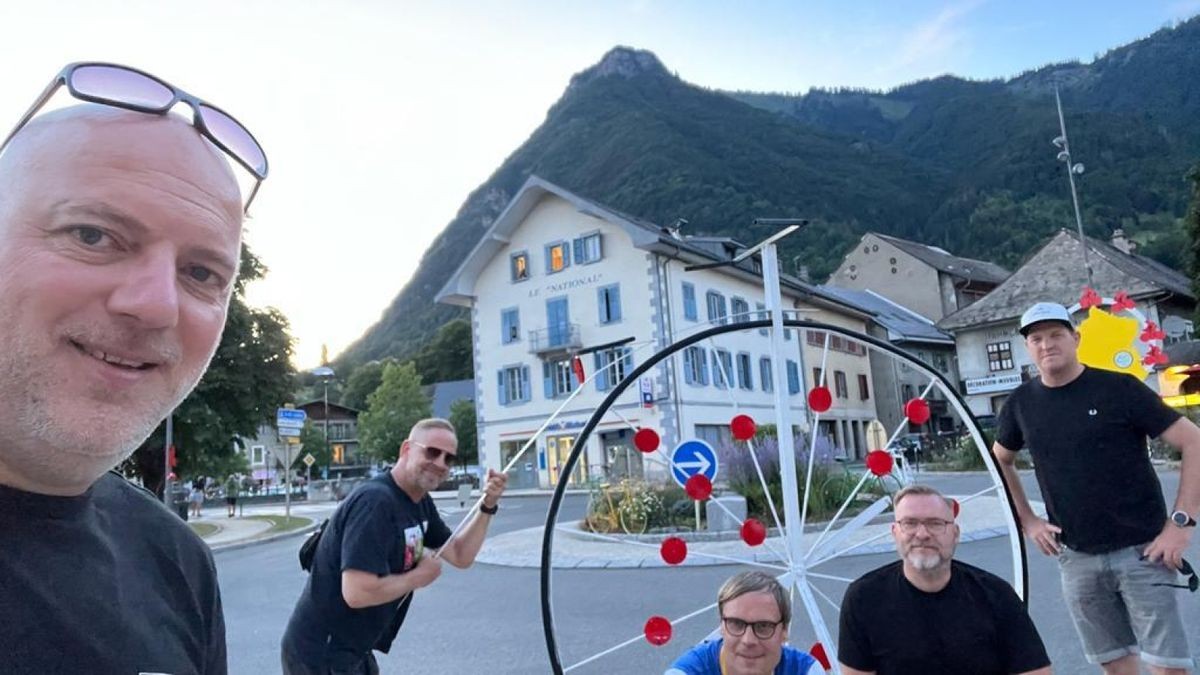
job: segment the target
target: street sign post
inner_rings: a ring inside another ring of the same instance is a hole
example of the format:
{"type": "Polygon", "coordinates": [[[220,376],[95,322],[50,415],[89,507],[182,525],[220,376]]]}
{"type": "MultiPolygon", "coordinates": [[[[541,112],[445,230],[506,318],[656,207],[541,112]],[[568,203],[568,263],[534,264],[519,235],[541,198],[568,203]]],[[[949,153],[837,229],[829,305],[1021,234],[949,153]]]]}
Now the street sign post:
{"type": "Polygon", "coordinates": [[[719,468],[716,452],[707,442],[697,439],[692,439],[679,444],[672,453],[672,476],[680,487],[684,487],[688,479],[694,475],[702,475],[714,482],[719,468]]]}
{"type": "Polygon", "coordinates": [[[307,467],[311,467],[315,463],[316,459],[311,453],[307,453],[302,460],[307,467]]]}
{"type": "Polygon", "coordinates": [[[306,420],[306,414],[304,410],[288,408],[277,408],[277,414],[276,423],[278,434],[281,438],[299,438],[302,429],[306,420]]]}

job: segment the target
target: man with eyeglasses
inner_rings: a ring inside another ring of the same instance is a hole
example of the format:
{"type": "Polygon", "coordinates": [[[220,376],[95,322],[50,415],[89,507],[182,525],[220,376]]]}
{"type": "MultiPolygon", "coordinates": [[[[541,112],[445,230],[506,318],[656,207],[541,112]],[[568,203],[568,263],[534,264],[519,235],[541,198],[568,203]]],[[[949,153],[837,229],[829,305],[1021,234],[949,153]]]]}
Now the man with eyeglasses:
{"type": "Polygon", "coordinates": [[[1024,533],[1044,554],[1057,556],[1064,597],[1088,660],[1111,675],[1137,675],[1141,661],[1156,675],[1183,674],[1195,667],[1173,585],[1196,526],[1195,514],[1200,510],[1200,428],[1165,404],[1157,394],[1133,376],[1085,366],[1078,360],[1079,337],[1064,306],[1041,301],[1024,312],[1018,327],[1039,375],[1014,390],[1001,410],[993,451],[1011,492],[1024,533]],[[1173,510],[1169,516],[1160,481],[1149,458],[1147,438],[1158,438],[1181,451],[1180,483],[1173,510]],[[1034,514],[1015,468],[1017,452],[1028,447],[1049,519],[1034,514]]]}
{"type": "Polygon", "coordinates": [[[757,571],[739,573],[726,581],[718,592],[718,611],[721,622],[718,639],[706,641],[694,647],[675,661],[664,675],[804,675],[825,673],[812,656],[785,644],[791,615],[788,593],[774,577],[757,571]]]}
{"type": "Polygon", "coordinates": [[[284,675],[375,675],[379,670],[373,649],[387,653],[408,612],[414,591],[432,584],[441,574],[441,559],[463,570],[472,565],[482,545],[492,516],[496,514],[508,478],[504,473],[489,470],[480,506],[453,541],[429,494],[445,479],[458,450],[455,427],[444,419],[430,418],[417,422],[401,445],[398,460],[391,470],[361,484],[338,508],[318,542],[309,579],[295,607],[281,643],[281,656],[284,675]]]}
{"type": "Polygon", "coordinates": [[[119,65],[72,64],[60,72],[0,145],[0,378],[0,611],[0,651],[4,673],[195,673],[224,675],[227,657],[221,602],[212,555],[200,539],[150,494],[110,471],[132,453],[196,385],[217,348],[238,268],[244,207],[228,157],[246,163],[237,153],[253,149],[258,180],[266,177],[266,160],[253,137],[230,116],[146,73],[119,65]],[[61,87],[87,104],[36,115],[61,87]],[[192,108],[192,120],[168,113],[180,102],[192,108]]]}
{"type": "Polygon", "coordinates": [[[897,492],[893,499],[894,521],[891,528],[900,560],[865,574],[848,587],[841,606],[838,657],[844,675],[958,673],[975,675],[1048,674],[1051,670],[1046,650],[1025,608],[1012,588],[1001,577],[953,559],[960,533],[954,518],[953,503],[931,487],[913,484],[897,492]]]}

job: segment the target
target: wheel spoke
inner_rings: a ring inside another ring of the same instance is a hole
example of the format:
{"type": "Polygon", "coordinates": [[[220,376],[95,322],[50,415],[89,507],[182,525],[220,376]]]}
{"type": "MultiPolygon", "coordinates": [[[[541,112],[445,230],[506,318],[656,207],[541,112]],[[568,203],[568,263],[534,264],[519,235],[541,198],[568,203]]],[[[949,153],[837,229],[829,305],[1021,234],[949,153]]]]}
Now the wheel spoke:
{"type": "Polygon", "coordinates": [[[849,521],[826,540],[818,542],[810,551],[804,560],[809,561],[822,558],[829,552],[845,541],[852,535],[867,525],[873,518],[882,513],[890,506],[891,502],[888,497],[881,497],[849,521]]]}
{"type": "MultiPolygon", "coordinates": [[[[563,672],[568,672],[640,641],[645,639],[644,635],[638,635],[565,668],[563,672]]],[[[703,608],[669,621],[673,626],[716,608],[718,603],[715,602],[703,608]]]]}

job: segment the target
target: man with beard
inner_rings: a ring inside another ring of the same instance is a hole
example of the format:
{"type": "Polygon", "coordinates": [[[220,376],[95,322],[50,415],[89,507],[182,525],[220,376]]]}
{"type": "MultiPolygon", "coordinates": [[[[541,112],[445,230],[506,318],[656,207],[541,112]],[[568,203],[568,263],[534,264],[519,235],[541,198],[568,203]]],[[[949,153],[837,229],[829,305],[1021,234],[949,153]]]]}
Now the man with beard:
{"type": "Polygon", "coordinates": [[[4,673],[197,673],[219,675],[227,671],[224,625],[213,559],[203,542],[151,495],[112,472],[194,388],[217,348],[238,267],[243,209],[238,184],[221,150],[264,179],[267,163],[252,135],[226,114],[143,72],[111,64],[73,64],[61,71],[0,147],[0,375],[0,607],[0,651],[4,673]],[[42,106],[65,84],[72,95],[90,102],[34,118],[42,106]],[[192,108],[193,120],[167,113],[181,100],[192,108]]]}
{"type": "Polygon", "coordinates": [[[954,520],[953,503],[931,487],[914,484],[899,491],[892,500],[895,517],[891,529],[901,560],[869,572],[848,586],[841,608],[838,656],[844,675],[955,673],[978,675],[1045,674],[1052,672],[1044,646],[1022,603],[1010,586],[996,575],[953,559],[960,532],[954,520]]]}
{"type": "Polygon", "coordinates": [[[443,522],[429,494],[445,479],[458,448],[454,426],[444,419],[432,418],[418,421],[400,447],[398,460],[391,470],[362,484],[341,504],[321,535],[312,563],[311,574],[293,612],[280,646],[284,675],[376,675],[379,671],[372,649],[387,653],[410,607],[413,592],[434,582],[441,575],[441,558],[462,570],[473,565],[507,482],[506,474],[489,470],[481,507],[450,544],[450,531],[443,522]],[[441,549],[435,557],[427,549],[441,549]]]}

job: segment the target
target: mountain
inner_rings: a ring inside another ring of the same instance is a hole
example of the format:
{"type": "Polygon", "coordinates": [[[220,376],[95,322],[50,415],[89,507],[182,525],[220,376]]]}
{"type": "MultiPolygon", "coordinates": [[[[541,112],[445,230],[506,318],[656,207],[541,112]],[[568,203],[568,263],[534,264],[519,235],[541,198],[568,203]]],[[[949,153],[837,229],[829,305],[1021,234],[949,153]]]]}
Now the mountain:
{"type": "Polygon", "coordinates": [[[813,224],[782,243],[781,259],[807,264],[817,277],[834,270],[847,247],[868,230],[914,239],[1014,267],[1034,248],[1073,219],[1063,167],[1050,140],[1059,134],[1053,87],[1060,88],[1074,160],[1088,166],[1078,182],[1088,232],[1102,236],[1121,225],[1144,245],[1142,250],[1178,266],[1185,240],[1179,219],[1187,207],[1186,171],[1200,156],[1200,126],[1192,123],[1200,109],[1200,17],[1107,53],[1090,64],[1057,63],[1002,81],[970,81],[948,76],[904,85],[888,92],[815,90],[803,95],[711,91],[673,77],[652,52],[616,47],[597,64],[577,74],[532,135],[467,200],[425,254],[415,274],[371,329],[336,359],[342,368],[385,356],[405,357],[416,352],[444,322],[463,315],[461,309],[435,305],[432,298],[526,178],[533,173],[596,201],[663,225],[685,217],[691,234],[730,235],[753,242],[766,234],[750,224],[754,217],[807,217],[813,224]]]}

